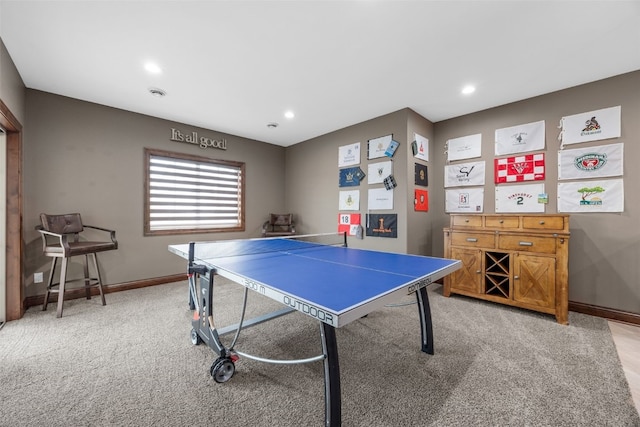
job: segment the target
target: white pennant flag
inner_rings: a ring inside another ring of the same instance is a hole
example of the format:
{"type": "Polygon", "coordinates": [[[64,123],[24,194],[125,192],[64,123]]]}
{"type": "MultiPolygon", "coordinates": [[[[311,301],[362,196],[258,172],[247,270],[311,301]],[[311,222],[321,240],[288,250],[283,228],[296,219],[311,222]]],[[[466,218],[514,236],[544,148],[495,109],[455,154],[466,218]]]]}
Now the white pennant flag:
{"type": "Polygon", "coordinates": [[[475,134],[451,139],[447,141],[447,160],[452,161],[472,158],[481,157],[481,134],[475,134]]]}
{"type": "Polygon", "coordinates": [[[445,191],[445,200],[446,198],[445,207],[447,213],[454,212],[481,213],[483,212],[484,187],[474,187],[474,188],[452,189],[445,191]]]}
{"type": "Polygon", "coordinates": [[[339,191],[339,210],[346,211],[355,211],[359,210],[360,194],[359,190],[351,190],[347,191],[339,191]]]}
{"type": "Polygon", "coordinates": [[[544,213],[545,209],[545,204],[539,202],[539,196],[545,193],[543,183],[528,184],[501,186],[495,187],[495,209],[496,213],[516,212],[527,212],[544,213]]]}
{"type": "Polygon", "coordinates": [[[338,166],[341,167],[360,164],[360,142],[352,144],[338,147],[338,166]]]}
{"type": "Polygon", "coordinates": [[[485,184],[485,161],[481,161],[479,162],[462,163],[458,164],[445,166],[444,173],[445,182],[444,187],[469,186],[479,186],[485,184]]]}
{"type": "Polygon", "coordinates": [[[623,143],[619,143],[600,146],[594,146],[585,148],[566,150],[562,150],[558,152],[558,180],[600,178],[604,177],[619,176],[623,175],[623,143]]]}
{"type": "Polygon", "coordinates": [[[393,173],[392,161],[387,161],[383,162],[370,163],[368,166],[368,183],[370,184],[383,183],[384,179],[393,173]]]}
{"type": "Polygon", "coordinates": [[[370,210],[386,210],[393,209],[393,190],[387,190],[383,187],[379,188],[370,188],[368,191],[368,205],[370,210]]]}
{"type": "Polygon", "coordinates": [[[622,179],[610,179],[608,180],[595,180],[558,183],[558,212],[624,212],[624,191],[622,179]]]}
{"type": "Polygon", "coordinates": [[[561,136],[562,144],[572,144],[620,137],[621,133],[621,106],[617,106],[564,117],[560,120],[562,129],[561,136]]]}
{"type": "Polygon", "coordinates": [[[519,125],[507,128],[497,129],[495,132],[495,155],[502,155],[532,151],[545,149],[545,120],[542,121],[519,125]]]}

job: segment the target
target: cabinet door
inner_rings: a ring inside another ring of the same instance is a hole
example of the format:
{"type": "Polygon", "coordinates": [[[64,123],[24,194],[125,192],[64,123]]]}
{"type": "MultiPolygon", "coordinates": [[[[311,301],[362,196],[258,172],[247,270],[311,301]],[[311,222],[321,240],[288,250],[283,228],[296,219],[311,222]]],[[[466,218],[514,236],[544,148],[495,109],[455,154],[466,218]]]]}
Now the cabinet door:
{"type": "Polygon", "coordinates": [[[478,249],[465,249],[453,247],[451,250],[451,258],[461,260],[462,262],[462,268],[456,271],[450,275],[451,285],[451,289],[476,293],[480,292],[482,274],[482,251],[478,249]]]}
{"type": "Polygon", "coordinates": [[[520,253],[515,256],[513,276],[514,280],[514,300],[520,302],[531,305],[552,309],[555,307],[555,258],[549,257],[530,255],[520,253]]]}

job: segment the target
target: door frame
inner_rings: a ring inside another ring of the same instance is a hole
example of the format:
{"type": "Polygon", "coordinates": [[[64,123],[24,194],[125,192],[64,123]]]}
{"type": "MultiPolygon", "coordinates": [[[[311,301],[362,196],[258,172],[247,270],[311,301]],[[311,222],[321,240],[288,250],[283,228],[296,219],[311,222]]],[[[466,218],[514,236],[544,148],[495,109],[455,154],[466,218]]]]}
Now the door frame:
{"type": "Polygon", "coordinates": [[[23,266],[24,246],[22,235],[23,222],[22,183],[22,125],[0,98],[0,124],[6,132],[6,157],[7,161],[6,184],[6,194],[7,198],[6,211],[6,321],[16,320],[22,317],[25,311],[23,266]]]}

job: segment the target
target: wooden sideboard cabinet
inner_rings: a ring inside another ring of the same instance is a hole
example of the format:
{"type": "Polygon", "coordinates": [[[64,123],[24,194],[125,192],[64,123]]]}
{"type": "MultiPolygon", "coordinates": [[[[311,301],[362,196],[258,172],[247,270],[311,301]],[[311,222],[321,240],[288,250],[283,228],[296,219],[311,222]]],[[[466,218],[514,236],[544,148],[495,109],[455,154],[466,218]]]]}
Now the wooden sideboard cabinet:
{"type": "Polygon", "coordinates": [[[557,323],[568,324],[568,266],[569,216],[558,214],[450,214],[450,227],[444,229],[444,257],[462,261],[462,268],[444,278],[443,295],[448,297],[453,293],[555,315],[557,323]]]}

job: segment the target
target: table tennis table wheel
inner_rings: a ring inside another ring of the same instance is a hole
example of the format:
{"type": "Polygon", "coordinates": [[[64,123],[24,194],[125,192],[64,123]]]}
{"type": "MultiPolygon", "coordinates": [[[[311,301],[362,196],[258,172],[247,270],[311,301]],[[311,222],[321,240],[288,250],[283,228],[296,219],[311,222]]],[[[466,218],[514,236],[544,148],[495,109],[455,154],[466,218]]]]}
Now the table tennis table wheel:
{"type": "Polygon", "coordinates": [[[198,345],[202,343],[203,341],[202,339],[198,334],[197,332],[193,327],[190,334],[192,344],[194,345],[198,345]]]}
{"type": "Polygon", "coordinates": [[[218,383],[222,383],[226,382],[231,379],[231,378],[235,372],[235,366],[232,360],[228,358],[224,358],[220,357],[214,361],[210,369],[210,373],[214,380],[218,383]]]}

